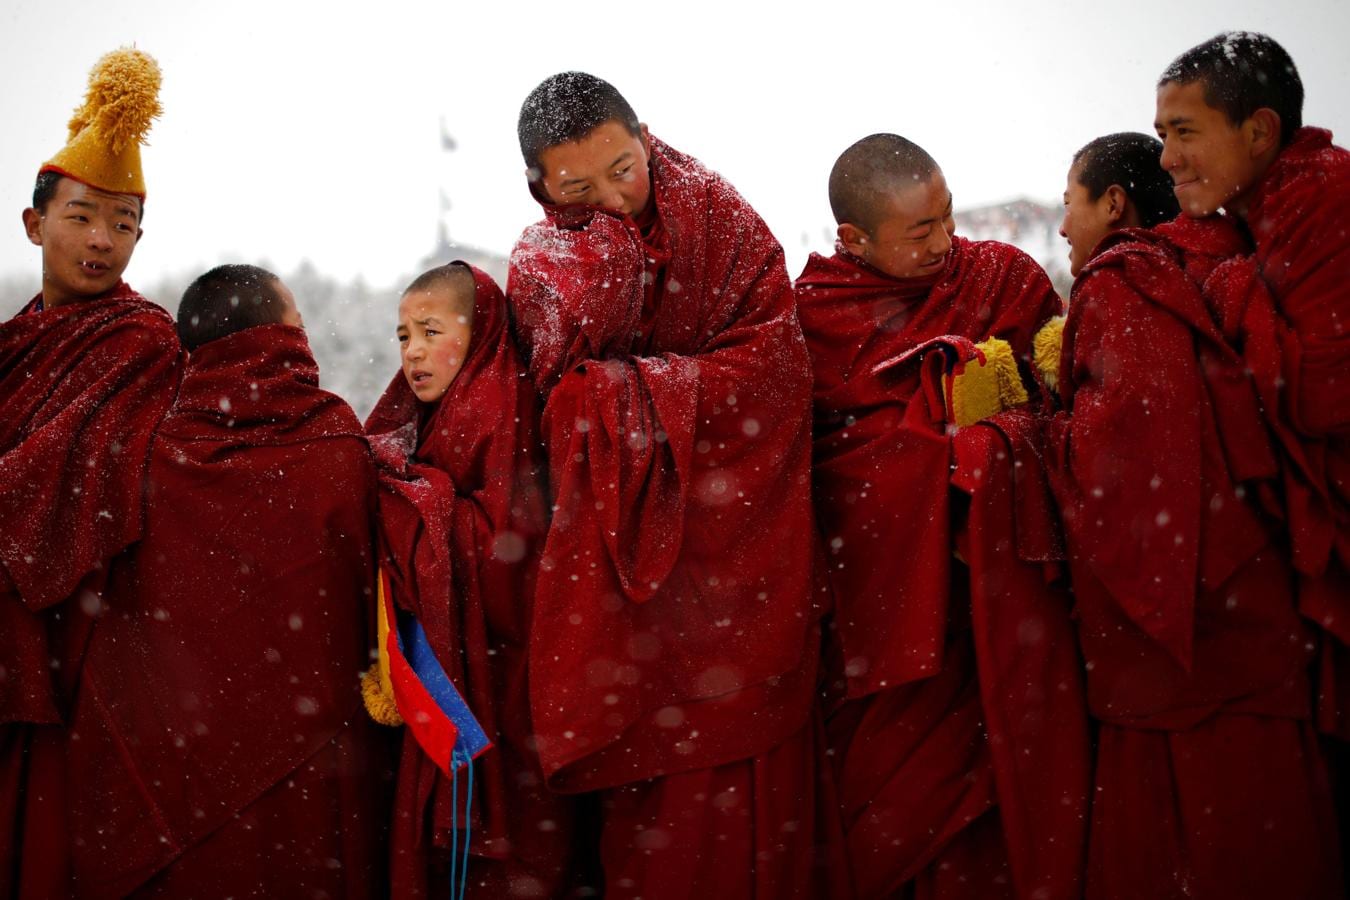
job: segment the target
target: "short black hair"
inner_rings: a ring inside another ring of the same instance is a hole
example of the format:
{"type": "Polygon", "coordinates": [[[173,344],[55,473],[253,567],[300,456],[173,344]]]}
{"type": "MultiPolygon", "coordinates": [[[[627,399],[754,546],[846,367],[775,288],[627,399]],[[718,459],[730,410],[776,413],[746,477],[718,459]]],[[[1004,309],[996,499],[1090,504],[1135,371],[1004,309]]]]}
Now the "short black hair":
{"type": "Polygon", "coordinates": [[[1144,227],[1150,227],[1175,218],[1180,212],[1171,177],[1161,166],[1162,143],[1154,137],[1140,133],[1127,132],[1107,135],[1094,139],[1074,154],[1072,164],[1076,172],[1076,179],[1088,192],[1090,200],[1097,201],[1113,184],[1121,187],[1135,208],[1144,227]]]}
{"type": "Polygon", "coordinates": [[[1279,115],[1281,126],[1281,146],[1287,145],[1302,124],[1304,89],[1294,62],[1281,45],[1267,35],[1253,32],[1236,31],[1222,33],[1188,50],[1176,58],[1163,72],[1158,83],[1159,89],[1170,82],[1182,85],[1199,82],[1203,85],[1206,104],[1223,112],[1234,125],[1240,124],[1261,108],[1270,108],[1279,115]]]}
{"type": "Polygon", "coordinates": [[[630,104],[609,82],[584,72],[568,71],[550,76],[533,89],[522,104],[518,121],[518,136],[523,157],[531,172],[532,180],[543,174],[539,158],[543,151],[558,145],[580,140],[607,121],[617,121],[633,136],[640,135],[640,123],[630,104]]]}
{"type": "MultiPolygon", "coordinates": [[[[32,208],[41,213],[45,213],[46,208],[56,194],[60,181],[66,177],[62,173],[52,170],[40,171],[36,178],[32,200],[32,208]]],[[[138,199],[138,223],[143,222],[144,212],[144,200],[138,199]]]]}
{"type": "Polygon", "coordinates": [[[461,262],[452,262],[427,271],[416,277],[403,292],[405,296],[410,293],[446,290],[450,297],[452,306],[456,314],[464,316],[471,326],[472,322],[476,292],[476,283],[472,272],[468,266],[461,262]]]}
{"type": "Polygon", "coordinates": [[[917,183],[924,183],[940,170],[935,160],[922,148],[906,138],[891,133],[877,133],[855,142],[839,156],[831,171],[829,179],[829,200],[837,224],[852,224],[871,234],[880,222],[886,199],[917,183]]]}
{"type": "Polygon", "coordinates": [[[207,343],[254,326],[281,322],[285,312],[285,303],[278,289],[281,280],[274,274],[257,266],[241,264],[228,264],[214,268],[197,278],[185,291],[177,312],[177,329],[184,347],[190,352],[207,343]]]}

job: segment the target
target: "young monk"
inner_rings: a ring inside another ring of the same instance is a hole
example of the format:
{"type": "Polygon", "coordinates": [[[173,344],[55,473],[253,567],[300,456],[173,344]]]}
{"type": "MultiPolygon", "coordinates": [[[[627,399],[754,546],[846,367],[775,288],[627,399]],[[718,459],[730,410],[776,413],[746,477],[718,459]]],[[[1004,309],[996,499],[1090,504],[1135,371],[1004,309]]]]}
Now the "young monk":
{"type": "Polygon", "coordinates": [[[40,169],[23,223],[30,241],[42,249],[42,291],[0,328],[0,895],[56,896],[62,893],[46,877],[65,868],[60,849],[66,832],[59,795],[64,779],[59,748],[83,645],[112,558],[141,535],[143,480],[151,433],[171,403],[179,382],[182,355],[170,316],[121,281],[142,233],[145,186],[138,147],[158,110],[159,69],[152,58],[136,50],[119,50],[101,58],[91,74],[88,98],[72,119],[70,142],[40,169]]]}
{"type": "Polygon", "coordinates": [[[397,330],[403,364],[365,425],[381,467],[381,558],[397,603],[418,617],[437,656],[495,746],[478,761],[468,824],[462,816],[467,783],[458,785],[430,759],[411,732],[404,736],[393,831],[393,896],[437,896],[448,888],[452,858],[468,839],[467,894],[490,898],[561,896],[570,876],[571,801],[547,792],[532,743],[526,667],[538,554],[546,526],[535,394],[509,332],[505,297],[488,275],[463,263],[452,263],[419,275],[401,297],[397,330]]]}
{"type": "Polygon", "coordinates": [[[1257,374],[1269,420],[1278,437],[1283,469],[1283,513],[1300,578],[1300,609],[1328,633],[1321,649],[1319,724],[1324,730],[1350,740],[1350,661],[1350,486],[1350,401],[1345,374],[1350,363],[1350,238],[1347,234],[1345,206],[1350,200],[1350,152],[1332,144],[1329,131],[1302,126],[1303,85],[1293,62],[1284,49],[1266,34],[1223,33],[1183,53],[1164,72],[1157,87],[1157,130],[1165,145],[1163,165],[1171,173],[1182,208],[1190,216],[1215,218],[1218,211],[1244,225],[1256,247],[1250,266],[1231,265],[1208,292],[1222,325],[1257,374]],[[1263,313],[1266,292],[1275,311],[1263,313]]]}
{"type": "Polygon", "coordinates": [[[1061,306],[1047,276],[1029,257],[1007,244],[968,241],[953,234],[952,196],[939,165],[921,147],[895,134],[875,134],[853,144],[836,161],[828,185],[840,239],[833,257],[811,256],[797,284],[799,312],[814,366],[816,515],[830,548],[830,579],[836,603],[826,651],[831,761],[838,776],[854,882],[861,897],[924,896],[1071,896],[1077,891],[1087,775],[1086,733],[1065,598],[1046,586],[1043,565],[1059,557],[1041,485],[1039,517],[1030,515],[1037,493],[1028,481],[1019,486],[1016,517],[1012,511],[1012,459],[1035,445],[1034,423],[1004,416],[996,428],[947,430],[1027,398],[1017,366],[1031,356],[1033,335],[1061,306]],[[948,417],[940,381],[925,378],[929,363],[904,365],[936,339],[965,350],[962,380],[981,369],[971,344],[978,341],[1002,388],[981,413],[948,417]],[[1000,681],[1045,687],[1042,701],[1000,694],[1000,681]],[[954,550],[968,563],[952,565],[954,550]]]}
{"type": "Polygon", "coordinates": [[[549,461],[553,516],[541,563],[530,657],[532,709],[539,751],[550,787],[565,792],[598,791],[602,807],[601,859],[606,897],[826,897],[814,869],[816,734],[810,719],[815,685],[819,613],[812,592],[813,533],[809,497],[809,370],[780,246],[754,210],[718,175],[652,136],[614,86],[585,73],[567,72],[546,79],[524,100],[518,132],[533,192],[547,217],[525,231],[512,253],[508,291],[530,375],[544,399],[542,438],[549,461]]]}
{"type": "Polygon", "coordinates": [[[1088,897],[1342,897],[1335,824],[1322,760],[1309,718],[1309,636],[1296,611],[1290,558],[1254,503],[1260,483],[1275,478],[1274,456],[1244,359],[1225,341],[1178,250],[1168,240],[1134,228],[1175,214],[1165,172],[1154,166],[1164,147],[1147,136],[1126,134],[1097,139],[1078,153],[1068,176],[1064,233],[1071,238],[1076,279],[1064,330],[1059,382],[1065,408],[1054,424],[1048,458],[1067,536],[1091,715],[1099,725],[1087,887],[1088,897]]]}
{"type": "Polygon", "coordinates": [[[176,403],[156,432],[150,460],[144,537],[119,564],[87,652],[68,745],[74,896],[190,896],[209,891],[224,896],[377,896],[384,842],[380,760],[370,722],[361,714],[357,675],[366,662],[373,568],[374,470],[358,422],[346,402],[318,387],[318,373],[291,292],[272,274],[252,266],[230,265],[210,270],[186,289],[177,327],[191,358],[176,403]]]}

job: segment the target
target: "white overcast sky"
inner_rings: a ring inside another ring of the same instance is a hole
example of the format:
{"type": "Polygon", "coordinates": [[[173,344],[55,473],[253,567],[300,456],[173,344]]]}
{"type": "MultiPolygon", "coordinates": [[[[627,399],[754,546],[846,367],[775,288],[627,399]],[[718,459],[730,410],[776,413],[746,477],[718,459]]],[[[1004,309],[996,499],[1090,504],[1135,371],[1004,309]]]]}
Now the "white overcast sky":
{"type": "Polygon", "coordinates": [[[37,168],[64,143],[67,118],[83,97],[89,67],[103,52],[131,42],[157,57],[164,72],[163,114],[143,155],[149,194],[145,235],[127,276],[133,284],[203,269],[225,259],[271,263],[285,272],[307,257],[323,272],[344,279],[360,273],[377,286],[409,273],[433,245],[441,189],[451,197],[451,237],[503,253],[538,212],[526,189],[514,128],[520,103],[535,83],[558,70],[581,68],[614,82],[656,134],[724,173],[755,205],[785,245],[794,276],[809,249],[829,249],[828,170],[838,153],[859,136],[896,131],[924,145],[942,164],[960,209],[1024,196],[1055,201],[1072,151],[1097,135],[1120,130],[1151,131],[1155,77],[1177,53],[1223,29],[1240,28],[1269,32],[1293,54],[1307,89],[1305,120],[1350,137],[1350,2],[1151,0],[1127,3],[816,2],[812,4],[719,2],[523,3],[510,0],[334,3],[174,0],[4,0],[0,5],[0,206],[11,225],[0,231],[0,274],[38,270],[38,251],[26,242],[20,221],[37,168]],[[442,117],[460,148],[442,154],[438,134],[442,117]]]}

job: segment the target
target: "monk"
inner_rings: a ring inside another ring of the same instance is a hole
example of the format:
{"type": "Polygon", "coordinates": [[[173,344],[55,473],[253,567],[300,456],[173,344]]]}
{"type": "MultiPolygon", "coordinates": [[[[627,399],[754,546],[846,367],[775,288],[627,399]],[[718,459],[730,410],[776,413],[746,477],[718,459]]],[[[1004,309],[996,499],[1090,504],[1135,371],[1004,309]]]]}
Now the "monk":
{"type": "Polygon", "coordinates": [[[70,142],[38,171],[31,206],[22,213],[26,235],[42,252],[41,292],[0,328],[0,897],[60,895],[48,877],[65,871],[61,746],[84,643],[113,558],[142,534],[142,491],[151,433],[172,402],[180,378],[182,353],[170,316],[121,280],[142,234],[145,188],[138,147],[158,110],[159,69],[152,58],[138,51],[121,49],[102,58],[91,73],[89,96],[72,121],[70,142]]]}
{"type": "Polygon", "coordinates": [[[546,218],[525,230],[511,255],[508,294],[530,376],[544,400],[541,436],[548,458],[553,516],[541,559],[530,652],[532,708],[538,748],[549,787],[568,793],[598,792],[601,809],[600,851],[605,897],[829,897],[826,872],[813,870],[814,844],[829,838],[812,785],[821,758],[812,711],[818,658],[820,601],[813,593],[814,540],[809,493],[809,367],[780,246],[756,213],[723,178],[651,135],[615,87],[589,74],[569,72],[547,78],[523,102],[518,131],[533,193],[546,218]]]}
{"type": "Polygon", "coordinates": [[[526,670],[534,585],[546,523],[536,396],[510,334],[505,297],[489,276],[461,262],[426,271],[409,285],[400,302],[397,329],[403,364],[365,425],[380,464],[381,558],[397,603],[419,617],[433,649],[494,745],[477,763],[468,823],[459,809],[468,788],[440,771],[410,732],[404,736],[393,831],[392,892],[396,897],[443,896],[451,877],[447,860],[468,840],[467,895],[492,898],[561,896],[570,877],[570,843],[574,837],[570,799],[547,791],[533,744],[526,670]]]}
{"type": "Polygon", "coordinates": [[[291,292],[274,275],[251,265],[214,268],[188,287],[179,309],[179,333],[191,356],[177,401],[156,432],[149,467],[144,536],[117,567],[87,650],[67,746],[73,880],[69,894],[77,897],[286,896],[379,897],[386,808],[380,801],[383,764],[371,723],[361,712],[359,678],[371,645],[366,624],[372,602],[374,470],[358,421],[345,401],[318,388],[318,373],[291,292]]]}
{"type": "Polygon", "coordinates": [[[1019,369],[1029,366],[1035,333],[1062,307],[1046,275],[1032,259],[1005,243],[968,241],[954,234],[952,195],[939,166],[925,150],[897,134],[876,134],[856,142],[841,155],[831,173],[828,192],[838,225],[838,248],[831,258],[813,254],[796,283],[801,320],[814,365],[814,472],[816,515],[830,548],[830,579],[835,605],[826,651],[829,740],[842,801],[851,866],[859,896],[1072,896],[1077,890],[1083,842],[1080,824],[1087,783],[1086,731],[1066,599],[1045,577],[1061,556],[1044,484],[1014,483],[1013,460],[1035,449],[1037,430],[1025,413],[1003,413],[996,424],[954,429],[1028,400],[1019,369]],[[958,388],[944,401],[942,352],[922,356],[936,338],[954,351],[965,368],[957,383],[985,367],[997,374],[992,404],[967,414],[958,388]],[[1024,692],[1000,693],[1001,685],[1026,685],[1024,692]]]}
{"type": "Polygon", "coordinates": [[[1167,237],[1140,229],[1177,213],[1158,160],[1168,161],[1162,144],[1141,134],[1101,137],[1079,151],[1068,174],[1063,232],[1070,238],[1076,277],[1063,336],[1059,383],[1065,410],[1054,421],[1048,462],[1068,542],[1090,713],[1099,728],[1086,889],[1088,897],[1343,897],[1336,828],[1323,761],[1312,725],[1309,695],[1310,632],[1298,615],[1290,555],[1256,500],[1263,484],[1277,479],[1276,457],[1244,359],[1226,340],[1178,248],[1167,237]]]}

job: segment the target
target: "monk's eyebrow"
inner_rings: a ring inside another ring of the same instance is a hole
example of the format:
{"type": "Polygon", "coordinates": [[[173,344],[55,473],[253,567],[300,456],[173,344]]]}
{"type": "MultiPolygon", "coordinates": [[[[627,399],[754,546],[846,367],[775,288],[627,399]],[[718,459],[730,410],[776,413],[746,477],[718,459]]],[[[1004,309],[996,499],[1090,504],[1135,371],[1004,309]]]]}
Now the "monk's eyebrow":
{"type": "Polygon", "coordinates": [[[918,221],[911,226],[910,230],[926,226],[945,218],[951,211],[953,207],[953,195],[949,193],[949,200],[942,216],[938,217],[932,217],[918,221]]]}
{"type": "Polygon", "coordinates": [[[609,168],[612,169],[620,165],[633,156],[632,151],[624,151],[621,155],[612,162],[609,168]]]}
{"type": "Polygon", "coordinates": [[[133,218],[137,217],[137,211],[128,206],[119,206],[114,210],[117,214],[133,218]]]}
{"type": "Polygon", "coordinates": [[[434,324],[439,325],[441,324],[440,320],[434,316],[429,316],[424,319],[413,319],[414,323],[423,326],[434,324]]]}
{"type": "Polygon", "coordinates": [[[66,207],[76,207],[91,210],[97,210],[97,204],[87,200],[78,199],[74,199],[67,202],[66,207]]]}

